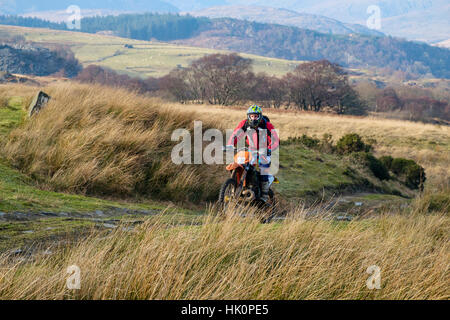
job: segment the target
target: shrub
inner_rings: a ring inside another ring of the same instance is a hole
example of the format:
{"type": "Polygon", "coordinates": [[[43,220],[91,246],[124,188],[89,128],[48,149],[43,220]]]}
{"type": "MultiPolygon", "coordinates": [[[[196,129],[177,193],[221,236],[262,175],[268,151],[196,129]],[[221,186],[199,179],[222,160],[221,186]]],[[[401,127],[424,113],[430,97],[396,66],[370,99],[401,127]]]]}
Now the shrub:
{"type": "Polygon", "coordinates": [[[393,157],[389,156],[383,156],[380,158],[379,159],[384,165],[388,170],[391,170],[392,163],[393,159],[393,157]]]}
{"type": "Polygon", "coordinates": [[[361,137],[357,134],[355,133],[351,133],[345,135],[341,137],[337,143],[336,147],[338,152],[342,154],[348,154],[354,152],[369,152],[372,148],[372,146],[363,142],[361,137]]]}
{"type": "Polygon", "coordinates": [[[417,164],[408,167],[406,171],[406,185],[407,185],[412,188],[419,189],[423,190],[423,185],[426,178],[424,168],[420,166],[417,164]]]}
{"type": "Polygon", "coordinates": [[[415,189],[419,189],[423,190],[423,185],[426,179],[425,171],[424,168],[417,164],[414,160],[401,158],[396,158],[392,160],[391,167],[392,172],[396,174],[404,177],[404,183],[409,187],[415,189]]]}
{"type": "Polygon", "coordinates": [[[390,178],[388,170],[382,161],[381,161],[375,157],[370,153],[366,152],[355,152],[352,156],[356,161],[368,167],[374,175],[376,177],[381,180],[386,180],[390,178]]]}
{"type": "Polygon", "coordinates": [[[411,165],[415,164],[415,162],[413,160],[401,158],[396,158],[392,161],[390,170],[391,169],[393,173],[398,174],[403,174],[406,172],[406,168],[411,165]]]}
{"type": "Polygon", "coordinates": [[[438,193],[436,194],[431,194],[429,197],[429,205],[428,210],[431,211],[439,211],[443,212],[447,211],[447,213],[450,209],[450,194],[438,193]]]}
{"type": "Polygon", "coordinates": [[[309,148],[314,148],[318,146],[320,142],[320,140],[316,138],[308,136],[305,134],[304,134],[300,137],[289,137],[287,141],[287,143],[292,144],[301,144],[309,148]]]}
{"type": "Polygon", "coordinates": [[[333,153],[335,150],[336,149],[332,142],[332,135],[328,133],[324,133],[320,142],[320,148],[322,152],[329,153],[333,153]]]}

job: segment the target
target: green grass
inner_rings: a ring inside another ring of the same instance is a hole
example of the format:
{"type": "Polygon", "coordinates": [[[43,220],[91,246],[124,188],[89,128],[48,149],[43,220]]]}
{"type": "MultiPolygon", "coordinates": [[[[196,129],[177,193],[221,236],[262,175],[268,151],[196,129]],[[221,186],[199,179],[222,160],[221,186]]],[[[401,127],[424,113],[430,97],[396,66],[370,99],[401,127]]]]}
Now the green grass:
{"type": "Polygon", "coordinates": [[[413,193],[394,179],[385,181],[381,181],[374,176],[369,169],[354,163],[347,157],[343,157],[337,154],[329,153],[325,153],[318,150],[308,148],[299,143],[284,143],[280,150],[280,161],[281,165],[278,177],[281,183],[276,185],[276,190],[285,198],[293,200],[298,199],[304,199],[308,202],[322,199],[337,198],[341,193],[350,193],[367,191],[370,192],[380,192],[381,194],[368,195],[367,197],[371,197],[371,204],[376,205],[380,202],[399,200],[404,198],[398,195],[411,196],[413,193]]]}
{"type": "Polygon", "coordinates": [[[133,227],[141,223],[154,221],[159,224],[163,224],[175,230],[181,230],[187,228],[192,228],[203,222],[203,215],[180,213],[178,209],[176,213],[167,212],[166,214],[155,216],[149,216],[138,214],[130,215],[115,216],[104,218],[65,218],[61,217],[47,218],[25,221],[0,221],[0,253],[10,250],[21,248],[24,252],[38,244],[41,250],[44,245],[54,245],[56,241],[62,240],[66,240],[95,232],[102,232],[112,230],[111,226],[106,228],[105,224],[114,225],[119,228],[126,228],[133,227]]]}
{"type": "Polygon", "coordinates": [[[347,165],[344,160],[336,155],[323,153],[303,147],[300,145],[293,144],[291,145],[284,145],[280,150],[280,163],[284,166],[280,170],[279,176],[280,184],[276,187],[279,192],[287,197],[301,198],[308,195],[320,193],[323,188],[331,190],[337,190],[356,183],[354,180],[345,174],[347,165]]]}
{"type": "MultiPolygon", "coordinates": [[[[70,46],[76,57],[84,66],[93,64],[111,68],[120,73],[141,77],[160,77],[167,74],[178,65],[186,67],[194,60],[198,59],[206,54],[219,53],[227,53],[229,51],[183,46],[165,43],[135,40],[117,37],[75,32],[44,29],[7,26],[0,26],[0,36],[5,33],[23,35],[27,40],[39,43],[56,43],[70,46]],[[135,48],[129,49],[124,47],[125,44],[131,44],[135,48]]],[[[300,61],[292,61],[247,54],[241,54],[241,56],[253,59],[254,72],[263,72],[279,76],[293,70],[300,61]]]]}
{"type": "Polygon", "coordinates": [[[6,136],[10,131],[16,127],[22,122],[25,117],[26,113],[22,107],[22,99],[19,97],[14,97],[9,100],[7,105],[0,106],[0,138],[6,136]]]}
{"type": "Polygon", "coordinates": [[[147,203],[128,203],[104,200],[98,198],[47,191],[38,189],[30,179],[16,170],[9,167],[4,160],[0,160],[0,211],[5,212],[36,212],[40,211],[53,212],[86,212],[98,210],[109,210],[113,208],[127,208],[133,210],[163,209],[164,205],[147,203]]]}
{"type": "Polygon", "coordinates": [[[30,247],[34,244],[40,243],[41,244],[54,241],[56,239],[66,237],[70,235],[74,235],[81,232],[85,232],[95,226],[95,222],[81,219],[59,218],[51,218],[37,221],[13,222],[0,222],[0,252],[3,252],[7,250],[30,247]]]}

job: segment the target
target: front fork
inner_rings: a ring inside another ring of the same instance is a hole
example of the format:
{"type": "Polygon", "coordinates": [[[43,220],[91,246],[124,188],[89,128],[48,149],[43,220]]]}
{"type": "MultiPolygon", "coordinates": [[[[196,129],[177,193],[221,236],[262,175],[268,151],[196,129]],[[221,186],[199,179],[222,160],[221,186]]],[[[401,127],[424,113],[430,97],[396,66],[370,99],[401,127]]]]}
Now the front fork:
{"type": "Polygon", "coordinates": [[[247,177],[249,170],[244,168],[242,174],[240,178],[240,181],[237,181],[237,176],[236,169],[232,172],[231,177],[231,178],[235,180],[237,186],[235,191],[235,195],[236,199],[240,199],[242,195],[245,201],[251,201],[257,199],[259,199],[261,195],[261,183],[259,177],[257,179],[257,183],[258,187],[257,190],[253,190],[249,188],[245,190],[244,189],[244,184],[247,178],[247,177]]]}
{"type": "Polygon", "coordinates": [[[236,199],[239,199],[241,195],[243,190],[244,184],[247,174],[248,171],[244,169],[240,181],[237,181],[237,188],[235,192],[236,196],[236,199]]]}

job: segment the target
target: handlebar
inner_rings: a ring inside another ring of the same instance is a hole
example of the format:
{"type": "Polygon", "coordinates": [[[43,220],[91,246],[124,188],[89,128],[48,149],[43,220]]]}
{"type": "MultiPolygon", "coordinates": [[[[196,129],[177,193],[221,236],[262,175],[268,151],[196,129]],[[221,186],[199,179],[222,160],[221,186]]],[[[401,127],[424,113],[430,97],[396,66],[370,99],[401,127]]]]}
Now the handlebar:
{"type": "MultiPolygon", "coordinates": [[[[249,151],[255,153],[257,153],[261,155],[267,155],[267,151],[265,152],[261,152],[253,150],[251,150],[247,147],[235,148],[237,147],[231,146],[223,146],[222,149],[222,151],[226,151],[231,150],[239,152],[240,151],[249,151]]],[[[271,151],[269,150],[268,150],[269,152],[271,151]]]]}
{"type": "Polygon", "coordinates": [[[248,151],[248,148],[247,147],[237,148],[233,146],[223,146],[222,149],[222,151],[226,151],[230,150],[237,151],[248,151]]]}

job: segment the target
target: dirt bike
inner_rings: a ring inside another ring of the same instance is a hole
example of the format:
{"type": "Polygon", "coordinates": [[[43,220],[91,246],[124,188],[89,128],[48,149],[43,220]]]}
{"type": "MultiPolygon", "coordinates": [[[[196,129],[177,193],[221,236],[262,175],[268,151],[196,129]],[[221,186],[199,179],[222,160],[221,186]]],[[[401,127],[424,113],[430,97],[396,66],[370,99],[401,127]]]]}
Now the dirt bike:
{"type": "MultiPolygon", "coordinates": [[[[235,201],[238,203],[250,204],[255,205],[267,212],[261,220],[262,223],[269,223],[273,218],[276,213],[276,200],[272,188],[269,189],[269,200],[265,203],[261,198],[261,182],[258,161],[254,161],[256,164],[252,164],[254,155],[246,148],[232,149],[237,152],[234,158],[234,162],[226,167],[226,170],[230,172],[231,177],[224,182],[220,190],[219,197],[219,203],[225,208],[230,202],[235,201]]],[[[278,179],[275,178],[274,183],[279,183],[278,179]]]]}

